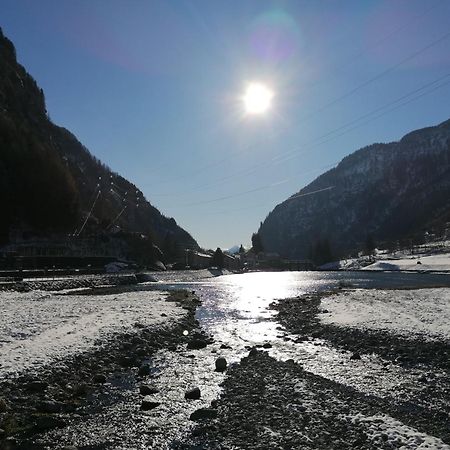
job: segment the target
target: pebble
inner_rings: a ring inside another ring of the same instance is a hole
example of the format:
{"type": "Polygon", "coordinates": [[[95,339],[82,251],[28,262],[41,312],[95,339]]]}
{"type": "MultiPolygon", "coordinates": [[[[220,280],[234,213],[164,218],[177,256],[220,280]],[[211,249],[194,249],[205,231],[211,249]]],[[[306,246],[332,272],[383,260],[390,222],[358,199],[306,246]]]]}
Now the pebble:
{"type": "Polygon", "coordinates": [[[206,347],[207,346],[207,342],[204,340],[196,339],[192,339],[192,340],[188,342],[187,348],[190,349],[201,349],[206,347]]]}
{"type": "Polygon", "coordinates": [[[103,374],[95,374],[93,378],[93,382],[97,383],[102,384],[106,382],[106,376],[103,374]]]}
{"type": "Polygon", "coordinates": [[[140,394],[145,396],[155,394],[159,392],[159,390],[157,387],[148,385],[141,385],[139,388],[139,390],[140,394]]]}
{"type": "Polygon", "coordinates": [[[206,408],[202,408],[193,412],[190,416],[190,420],[195,421],[205,419],[212,419],[217,418],[218,412],[216,409],[206,408]]]}
{"type": "Polygon", "coordinates": [[[5,400],[6,399],[0,398],[0,412],[5,412],[7,409],[7,404],[5,400]]]}
{"type": "Polygon", "coordinates": [[[154,401],[151,397],[145,397],[142,401],[141,406],[141,410],[146,411],[151,410],[159,406],[162,403],[154,401]]]}
{"type": "Polygon", "coordinates": [[[27,388],[29,391],[39,393],[37,392],[42,392],[46,390],[48,386],[48,383],[40,381],[33,381],[29,383],[28,382],[27,388]]]}
{"type": "Polygon", "coordinates": [[[215,367],[217,372],[223,372],[226,370],[227,366],[227,362],[225,358],[224,357],[220,357],[216,359],[215,363],[215,367]]]}
{"type": "Polygon", "coordinates": [[[37,410],[44,413],[48,413],[52,414],[61,412],[64,408],[64,403],[58,402],[52,400],[49,400],[41,402],[37,405],[37,410]]]}
{"type": "Polygon", "coordinates": [[[200,389],[197,387],[193,388],[193,389],[186,391],[185,395],[185,399],[191,399],[196,400],[200,398],[201,394],[200,389]]]}
{"type": "Polygon", "coordinates": [[[150,374],[151,370],[149,365],[145,364],[146,365],[143,365],[139,368],[138,373],[139,376],[146,376],[150,374]]]}

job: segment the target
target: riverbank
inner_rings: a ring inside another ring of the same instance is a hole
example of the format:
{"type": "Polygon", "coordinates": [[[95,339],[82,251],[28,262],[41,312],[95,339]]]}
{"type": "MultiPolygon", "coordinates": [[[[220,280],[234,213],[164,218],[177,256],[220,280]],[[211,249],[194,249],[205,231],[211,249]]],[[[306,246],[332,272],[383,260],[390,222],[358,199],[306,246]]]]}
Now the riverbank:
{"type": "Polygon", "coordinates": [[[45,291],[59,291],[73,289],[80,289],[84,288],[88,289],[103,286],[121,286],[133,284],[137,284],[138,281],[134,273],[125,273],[121,274],[80,275],[63,276],[59,277],[33,278],[17,281],[0,281],[0,292],[5,291],[30,292],[34,290],[45,291]]]}
{"type": "MultiPolygon", "coordinates": [[[[57,447],[65,440],[52,434],[52,430],[70,429],[72,423],[92,420],[105,409],[116,403],[130,391],[139,392],[139,383],[150,381],[153,369],[150,363],[152,356],[161,349],[174,351],[178,345],[186,344],[196,338],[206,340],[198,331],[198,323],[195,318],[195,310],[199,302],[197,298],[185,291],[167,293],[161,292],[117,293],[113,296],[97,295],[87,295],[43,295],[36,291],[31,294],[3,293],[0,297],[3,311],[9,312],[8,320],[2,323],[1,333],[2,338],[0,420],[0,447],[7,449],[40,449],[57,447]]],[[[138,403],[144,398],[138,395],[138,403]]]]}
{"type": "Polygon", "coordinates": [[[450,449],[450,400],[448,396],[450,389],[450,341],[447,334],[447,321],[449,288],[412,290],[338,290],[279,300],[270,306],[279,313],[275,319],[286,333],[283,337],[289,345],[290,353],[295,359],[282,360],[283,350],[267,345],[267,349],[254,350],[230,370],[223,385],[224,392],[217,403],[218,418],[197,428],[191,443],[213,449],[247,448],[252,449],[274,448],[337,449],[450,449]],[[389,315],[391,324],[383,328],[389,315]]]}
{"type": "Polygon", "coordinates": [[[219,277],[194,278],[190,283],[188,273],[173,272],[159,282],[71,291],[64,295],[52,292],[0,293],[0,306],[9,316],[0,327],[0,345],[12,351],[1,353],[5,399],[0,404],[0,426],[7,438],[2,443],[12,449],[76,448],[85,450],[146,448],[165,449],[314,448],[445,449],[449,441],[449,347],[446,330],[449,289],[409,289],[405,286],[450,285],[446,276],[381,273],[343,272],[252,273],[219,277]],[[217,360],[224,362],[225,371],[215,371],[217,360]],[[423,322],[424,327],[407,327],[414,320],[423,322]],[[345,286],[371,287],[376,289],[341,289],[345,286]],[[390,319],[391,327],[379,327],[390,319]],[[189,420],[200,415],[210,419],[189,420]],[[170,289],[185,288],[184,293],[170,289]],[[202,302],[192,293],[194,288],[202,302]]]}
{"type": "Polygon", "coordinates": [[[207,449],[340,449],[364,450],[395,449],[450,449],[446,443],[450,438],[447,425],[442,414],[436,415],[412,407],[406,402],[393,403],[388,399],[366,395],[356,390],[305,371],[302,366],[291,361],[278,361],[262,351],[254,351],[230,371],[223,385],[224,392],[217,403],[218,418],[196,428],[192,444],[207,449]]]}

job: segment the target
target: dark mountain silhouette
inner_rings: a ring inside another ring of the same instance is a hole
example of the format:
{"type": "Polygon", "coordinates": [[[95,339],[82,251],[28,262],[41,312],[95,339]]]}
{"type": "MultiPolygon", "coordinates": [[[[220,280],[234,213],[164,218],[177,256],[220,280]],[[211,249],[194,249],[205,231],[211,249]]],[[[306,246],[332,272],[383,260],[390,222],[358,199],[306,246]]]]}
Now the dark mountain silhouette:
{"type": "Polygon", "coordinates": [[[275,251],[290,258],[305,258],[311,255],[318,246],[330,246],[332,255],[339,256],[356,249],[363,249],[369,237],[377,242],[397,240],[408,238],[421,239],[426,231],[442,234],[450,218],[450,120],[439,125],[414,131],[403,137],[400,141],[386,144],[374,144],[359,150],[346,157],[334,168],[323,174],[297,193],[275,207],[262,224],[258,231],[266,251],[275,251]]]}
{"type": "Polygon", "coordinates": [[[66,236],[75,233],[79,238],[100,234],[143,235],[146,240],[165,248],[166,252],[172,256],[183,247],[198,248],[196,241],[171,218],[165,217],[146,200],[138,188],[100,162],[67,130],[52,123],[46,111],[44,94],[35,81],[17,61],[15,49],[11,41],[6,38],[0,28],[0,200],[1,206],[0,243],[7,243],[12,230],[24,233],[30,237],[66,236]],[[82,226],[89,214],[89,220],[82,226]]]}

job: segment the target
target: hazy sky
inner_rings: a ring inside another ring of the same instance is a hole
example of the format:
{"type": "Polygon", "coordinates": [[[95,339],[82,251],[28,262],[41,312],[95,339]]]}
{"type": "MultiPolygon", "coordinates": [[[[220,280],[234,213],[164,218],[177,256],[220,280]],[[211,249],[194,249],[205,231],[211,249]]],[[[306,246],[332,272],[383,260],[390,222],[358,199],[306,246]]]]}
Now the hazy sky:
{"type": "Polygon", "coordinates": [[[17,47],[18,58],[45,91],[48,111],[53,121],[71,130],[94,155],[141,188],[148,200],[166,215],[172,216],[205,247],[225,247],[250,242],[251,233],[275,206],[356,149],[372,143],[396,140],[409,131],[438,123],[450,118],[450,0],[331,1],[193,0],[154,1],[134,0],[0,0],[0,26],[17,47]],[[257,116],[245,116],[241,99],[247,83],[255,80],[265,83],[275,94],[270,112],[257,116]]]}

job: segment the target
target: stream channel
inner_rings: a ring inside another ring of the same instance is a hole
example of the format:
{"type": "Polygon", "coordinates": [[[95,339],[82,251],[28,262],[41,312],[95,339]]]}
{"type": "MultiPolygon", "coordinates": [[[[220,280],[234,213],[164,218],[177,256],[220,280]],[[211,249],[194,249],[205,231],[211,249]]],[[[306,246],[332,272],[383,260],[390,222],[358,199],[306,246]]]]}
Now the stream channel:
{"type": "Polygon", "coordinates": [[[58,441],[89,449],[112,448],[182,448],[183,440],[196,424],[188,419],[191,413],[200,407],[210,407],[210,402],[219,397],[226,373],[214,372],[216,357],[223,356],[231,366],[249,354],[250,347],[266,345],[268,353],[279,360],[292,359],[302,365],[306,371],[353,388],[362,393],[388,398],[395,395],[399,388],[406,390],[416,390],[418,374],[393,364],[388,372],[380,356],[370,355],[348,365],[349,355],[326,342],[313,338],[300,342],[284,330],[276,320],[276,312],[267,308],[275,300],[335,289],[341,286],[372,289],[412,288],[432,286],[450,286],[450,274],[394,273],[359,272],[258,272],[195,280],[195,272],[172,272],[155,274],[160,281],[141,285],[143,290],[154,289],[162,290],[183,289],[194,291],[203,302],[197,309],[197,318],[203,330],[214,338],[214,342],[201,350],[160,351],[151,362],[153,366],[152,380],[160,390],[156,397],[161,404],[157,409],[143,412],[139,410],[139,393],[132,389],[118,402],[88,421],[82,420],[56,432],[58,441]],[[186,390],[196,386],[201,389],[200,400],[185,401],[184,396],[186,390]]]}

